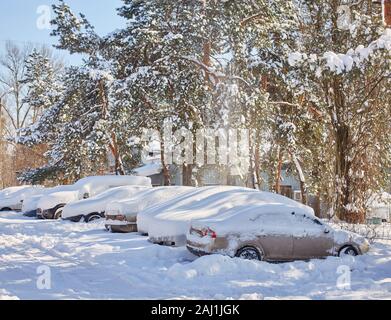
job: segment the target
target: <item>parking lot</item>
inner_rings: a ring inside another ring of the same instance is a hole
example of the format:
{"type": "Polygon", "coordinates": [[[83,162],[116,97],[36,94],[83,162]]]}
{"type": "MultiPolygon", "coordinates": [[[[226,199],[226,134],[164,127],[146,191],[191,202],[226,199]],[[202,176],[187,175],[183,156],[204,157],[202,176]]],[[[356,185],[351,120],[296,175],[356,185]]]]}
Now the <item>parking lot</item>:
{"type": "Polygon", "coordinates": [[[297,298],[320,299],[350,299],[371,298],[391,299],[391,241],[376,241],[368,254],[363,256],[338,258],[332,257],[325,260],[313,260],[309,262],[297,262],[278,264],[229,258],[221,255],[208,256],[197,259],[184,248],[165,247],[151,244],[146,237],[136,234],[113,234],[104,230],[104,221],[98,221],[90,224],[26,218],[19,213],[9,212],[0,212],[0,298],[41,299],[173,299],[177,298],[222,299],[275,299],[279,298],[292,299],[297,298]],[[42,276],[48,277],[42,289],[42,276]]]}

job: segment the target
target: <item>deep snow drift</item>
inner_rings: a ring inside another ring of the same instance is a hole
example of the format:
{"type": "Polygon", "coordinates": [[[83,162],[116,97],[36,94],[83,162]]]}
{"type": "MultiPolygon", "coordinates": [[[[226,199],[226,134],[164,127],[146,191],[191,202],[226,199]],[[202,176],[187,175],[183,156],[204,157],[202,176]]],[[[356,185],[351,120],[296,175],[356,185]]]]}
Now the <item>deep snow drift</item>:
{"type": "Polygon", "coordinates": [[[156,299],[196,298],[201,299],[292,299],[299,298],[322,299],[391,299],[391,242],[376,242],[368,255],[358,257],[332,258],[307,262],[298,262],[279,264],[233,259],[218,255],[205,257],[197,259],[184,248],[159,247],[148,242],[146,237],[135,234],[114,234],[104,231],[104,221],[89,224],[58,221],[38,220],[22,217],[20,213],[2,212],[0,216],[0,298],[39,299],[156,299]],[[41,290],[37,289],[37,267],[50,266],[51,276],[51,290],[41,290]],[[343,289],[337,284],[343,270],[350,270],[351,288],[343,289]]]}

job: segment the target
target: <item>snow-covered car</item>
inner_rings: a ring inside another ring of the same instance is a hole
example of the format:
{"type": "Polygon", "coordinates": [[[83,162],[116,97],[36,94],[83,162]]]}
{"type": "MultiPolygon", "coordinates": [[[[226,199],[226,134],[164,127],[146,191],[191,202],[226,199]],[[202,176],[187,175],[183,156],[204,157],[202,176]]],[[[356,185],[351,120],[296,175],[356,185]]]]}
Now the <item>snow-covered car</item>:
{"type": "Polygon", "coordinates": [[[91,177],[87,177],[80,180],[73,185],[62,186],[62,191],[57,192],[46,195],[39,200],[37,206],[37,218],[44,219],[59,219],[62,215],[63,207],[67,204],[83,199],[87,199],[95,196],[109,189],[121,186],[130,186],[134,185],[151,187],[151,179],[146,177],[128,176],[93,176],[91,177]]]}
{"type": "Polygon", "coordinates": [[[26,197],[24,201],[23,200],[22,211],[24,216],[31,217],[36,217],[37,213],[38,204],[41,198],[53,193],[63,191],[69,186],[57,186],[55,187],[42,189],[40,193],[32,196],[26,197]]]}
{"type": "Polygon", "coordinates": [[[305,213],[299,208],[285,204],[271,204],[251,207],[240,211],[230,210],[214,218],[196,221],[192,222],[187,237],[187,247],[189,251],[198,256],[216,253],[250,260],[273,261],[282,261],[305,260],[330,256],[350,255],[354,256],[366,253],[369,249],[369,242],[363,237],[345,230],[335,230],[312,215],[305,213]]]}
{"type": "Polygon", "coordinates": [[[143,211],[139,214],[137,223],[140,232],[148,233],[150,241],[161,244],[180,246],[186,245],[186,235],[190,226],[190,222],[199,219],[211,218],[229,212],[239,212],[250,207],[263,204],[284,203],[309,215],[313,215],[313,209],[283,196],[271,193],[240,187],[219,186],[196,188],[192,192],[175,198],[162,204],[143,211]]]}
{"type": "Polygon", "coordinates": [[[107,190],[95,196],[88,199],[81,200],[67,204],[63,209],[62,214],[62,218],[65,220],[69,220],[74,222],[78,222],[82,220],[86,222],[90,222],[97,219],[104,218],[105,214],[106,207],[110,202],[114,201],[128,198],[138,194],[139,193],[149,189],[149,187],[143,186],[122,186],[107,190]]]}
{"type": "Polygon", "coordinates": [[[0,211],[21,211],[23,203],[26,198],[33,196],[42,192],[43,188],[38,186],[25,186],[21,187],[16,187],[11,189],[5,190],[3,192],[0,199],[0,211]]]}
{"type": "Polygon", "coordinates": [[[119,201],[114,201],[108,204],[106,208],[106,228],[114,232],[126,233],[131,232],[138,232],[137,223],[137,215],[144,210],[150,207],[155,206],[186,193],[194,192],[194,188],[182,186],[168,186],[166,187],[158,187],[138,193],[130,198],[119,201]]]}

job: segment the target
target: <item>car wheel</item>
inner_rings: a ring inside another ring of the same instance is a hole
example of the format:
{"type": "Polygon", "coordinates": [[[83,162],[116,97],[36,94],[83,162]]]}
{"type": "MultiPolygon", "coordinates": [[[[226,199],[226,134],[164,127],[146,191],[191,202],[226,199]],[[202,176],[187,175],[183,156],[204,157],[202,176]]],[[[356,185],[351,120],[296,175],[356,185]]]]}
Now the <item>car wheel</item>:
{"type": "Polygon", "coordinates": [[[58,209],[57,210],[55,213],[54,218],[56,220],[58,220],[62,218],[62,210],[63,212],[62,208],[58,209]]]}
{"type": "Polygon", "coordinates": [[[93,221],[98,220],[102,218],[99,214],[95,214],[88,216],[85,221],[87,222],[85,223],[89,223],[93,221]]]}
{"type": "Polygon", "coordinates": [[[339,253],[339,255],[340,257],[348,255],[351,256],[357,256],[358,254],[357,250],[352,246],[347,246],[343,248],[342,248],[339,253]]]}
{"type": "Polygon", "coordinates": [[[257,260],[261,261],[263,260],[263,256],[259,251],[259,250],[254,247],[245,247],[237,251],[236,257],[247,260],[257,260]]]}
{"type": "Polygon", "coordinates": [[[2,208],[0,211],[3,212],[12,211],[11,208],[2,208]]]}

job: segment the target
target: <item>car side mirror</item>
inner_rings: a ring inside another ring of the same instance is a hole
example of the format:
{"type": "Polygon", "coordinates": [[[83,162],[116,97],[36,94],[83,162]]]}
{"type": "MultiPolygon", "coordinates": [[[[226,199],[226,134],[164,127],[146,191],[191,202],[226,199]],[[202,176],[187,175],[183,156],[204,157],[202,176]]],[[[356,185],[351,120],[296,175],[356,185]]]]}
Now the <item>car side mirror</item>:
{"type": "Polygon", "coordinates": [[[326,227],[324,230],[325,235],[326,234],[329,234],[330,233],[330,229],[326,227]]]}
{"type": "Polygon", "coordinates": [[[89,193],[84,193],[83,198],[84,199],[88,199],[90,197],[89,193]]]}

